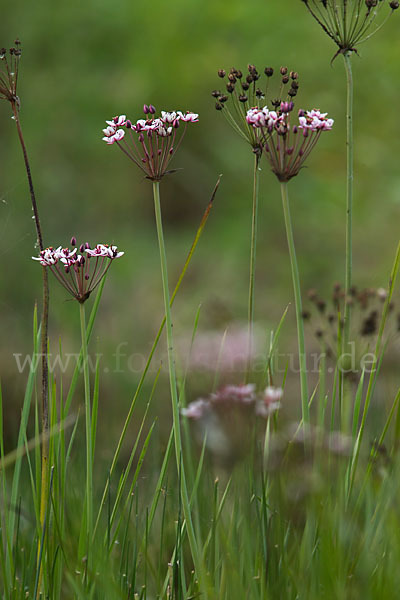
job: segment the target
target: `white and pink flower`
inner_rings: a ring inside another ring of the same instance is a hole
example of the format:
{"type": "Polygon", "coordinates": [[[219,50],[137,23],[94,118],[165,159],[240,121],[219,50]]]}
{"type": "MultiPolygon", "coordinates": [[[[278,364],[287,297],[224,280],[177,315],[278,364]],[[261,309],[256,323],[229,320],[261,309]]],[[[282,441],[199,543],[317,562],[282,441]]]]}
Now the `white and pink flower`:
{"type": "Polygon", "coordinates": [[[185,113],[180,112],[182,111],[177,111],[177,114],[180,119],[185,122],[198,122],[199,118],[199,115],[195,113],[188,111],[185,113]]]}
{"type": "Polygon", "coordinates": [[[334,123],[334,120],[330,118],[327,118],[327,113],[322,113],[318,110],[312,109],[314,110],[303,112],[305,111],[300,111],[299,120],[299,128],[303,129],[307,129],[313,131],[326,131],[331,130],[334,123]]]}
{"type": "Polygon", "coordinates": [[[116,130],[112,130],[112,129],[111,125],[105,130],[102,131],[106,134],[105,135],[102,139],[108,144],[113,144],[118,141],[122,140],[125,135],[125,130],[121,129],[116,130]]]}
{"type": "Polygon", "coordinates": [[[120,127],[122,127],[126,125],[127,120],[126,115],[121,115],[115,117],[111,120],[106,121],[107,124],[112,127],[116,129],[120,127]]]}
{"type": "Polygon", "coordinates": [[[107,244],[97,244],[94,249],[89,248],[85,248],[85,252],[87,253],[89,257],[107,257],[111,259],[119,258],[124,255],[124,252],[118,252],[117,246],[111,246],[107,244]]]}

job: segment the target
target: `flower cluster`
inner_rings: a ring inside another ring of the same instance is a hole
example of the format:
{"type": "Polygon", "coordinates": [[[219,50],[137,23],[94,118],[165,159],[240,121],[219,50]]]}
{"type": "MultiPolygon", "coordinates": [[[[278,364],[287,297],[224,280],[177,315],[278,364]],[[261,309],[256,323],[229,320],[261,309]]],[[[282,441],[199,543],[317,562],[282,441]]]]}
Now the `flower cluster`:
{"type": "Polygon", "coordinates": [[[198,114],[190,112],[174,111],[161,111],[161,117],[155,117],[155,108],[151,105],[144,105],[145,119],[138,119],[135,124],[124,115],[117,116],[106,122],[107,126],[103,131],[104,135],[103,140],[110,145],[116,143],[131,160],[153,181],[159,181],[167,171],[168,164],[182,141],[188,123],[198,122],[198,114]]]}
{"type": "Polygon", "coordinates": [[[322,132],[331,130],[334,123],[333,119],[328,118],[326,113],[322,113],[318,110],[305,111],[298,110],[298,120],[295,124],[291,123],[294,106],[293,101],[281,102],[278,110],[269,110],[267,106],[260,108],[252,108],[247,111],[246,120],[251,127],[258,131],[262,146],[265,150],[267,158],[271,165],[273,171],[281,182],[286,182],[298,174],[304,162],[316,144],[322,132]]]}
{"type": "Polygon", "coordinates": [[[387,2],[383,0],[302,0],[311,14],[325,32],[336,44],[339,48],[337,54],[355,51],[357,45],[364,42],[380,29],[393,12],[399,8],[399,0],[393,0],[387,2]],[[385,3],[391,10],[383,19],[379,19],[379,13],[385,3]]]}
{"type": "Polygon", "coordinates": [[[264,82],[260,81],[261,76],[254,65],[249,64],[247,68],[248,74],[244,75],[239,69],[231,68],[228,74],[222,68],[217,72],[221,79],[227,79],[226,92],[215,90],[211,94],[216,100],[215,106],[218,111],[222,111],[230,124],[251,146],[259,157],[262,153],[262,135],[260,131],[251,127],[246,117],[248,112],[251,107],[259,108],[260,104],[265,102],[265,98],[269,96],[272,106],[278,108],[283,100],[289,101],[296,96],[299,88],[298,73],[294,71],[289,71],[287,67],[281,67],[279,71],[280,84],[277,98],[270,96],[270,83],[275,71],[272,67],[266,67],[263,72],[264,82]]]}
{"type": "Polygon", "coordinates": [[[88,299],[92,291],[96,288],[103,278],[108,270],[113,260],[122,256],[125,252],[119,252],[116,246],[105,244],[97,244],[93,249],[87,242],[79,246],[79,253],[76,244],[76,238],[72,237],[71,242],[73,249],[65,248],[61,246],[57,248],[50,247],[40,252],[39,257],[31,257],[35,260],[39,261],[41,265],[49,267],[56,278],[78,302],[83,303],[88,299]]]}
{"type": "Polygon", "coordinates": [[[216,392],[209,395],[207,399],[201,398],[189,404],[187,408],[182,409],[182,415],[197,420],[212,412],[218,415],[222,419],[232,411],[239,410],[252,413],[260,416],[267,417],[280,408],[280,402],[283,393],[281,388],[267,387],[262,395],[257,394],[255,384],[245,384],[243,385],[226,385],[216,392]]]}
{"type": "Polygon", "coordinates": [[[20,42],[17,38],[15,41],[15,47],[10,48],[8,52],[5,48],[0,49],[0,99],[5,99],[19,106],[19,99],[17,95],[17,87],[18,75],[19,61],[21,54],[20,42]]]}

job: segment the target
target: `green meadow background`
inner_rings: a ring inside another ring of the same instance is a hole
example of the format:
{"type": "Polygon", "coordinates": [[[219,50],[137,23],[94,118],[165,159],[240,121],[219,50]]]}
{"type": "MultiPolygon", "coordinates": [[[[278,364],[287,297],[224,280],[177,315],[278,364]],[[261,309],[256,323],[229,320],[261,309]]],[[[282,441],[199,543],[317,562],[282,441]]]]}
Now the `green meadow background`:
{"type": "MultiPolygon", "coordinates": [[[[125,354],[147,355],[163,314],[159,261],[150,184],[116,147],[108,147],[101,139],[105,120],[125,112],[132,120],[141,117],[143,103],[152,103],[159,109],[188,109],[200,113],[200,123],[188,127],[186,138],[172,165],[180,171],[163,179],[161,190],[171,285],[176,281],[219,173],[223,176],[211,215],[174,308],[175,338],[180,339],[191,334],[196,311],[201,304],[199,332],[222,331],[246,321],[251,214],[252,153],[216,110],[210,92],[222,84],[217,75],[218,68],[235,66],[244,70],[250,61],[258,67],[286,65],[301,75],[296,107],[324,109],[336,120],[332,132],[324,134],[302,173],[289,184],[303,291],[315,286],[322,294],[329,294],[334,282],[344,280],[345,172],[345,81],[342,57],[329,64],[336,49],[308,14],[301,0],[201,0],[141,3],[129,0],[70,2],[4,0],[0,28],[0,45],[10,46],[17,35],[22,40],[23,52],[20,68],[21,119],[30,156],[46,245],[67,245],[72,234],[82,241],[116,243],[126,254],[109,272],[90,350],[103,353],[99,422],[104,435],[114,426],[118,431],[140,374],[122,363],[115,369],[115,348],[122,342],[125,354]]],[[[355,88],[355,122],[354,282],[361,286],[386,286],[399,235],[400,214],[399,125],[400,55],[399,14],[395,13],[384,28],[353,57],[355,88]]],[[[31,352],[33,306],[41,297],[40,268],[33,261],[35,237],[24,166],[8,104],[0,103],[0,369],[7,422],[7,444],[10,449],[15,441],[26,376],[19,376],[14,354],[31,352]]],[[[256,294],[256,320],[267,338],[293,296],[278,183],[263,160],[261,181],[256,294]]],[[[50,349],[56,352],[61,339],[64,352],[79,352],[79,307],[51,280],[50,349]]],[[[187,400],[209,391],[213,375],[196,372],[187,379],[187,400]]],[[[290,308],[281,339],[287,350],[296,348],[294,308],[290,308]]],[[[157,391],[152,411],[161,415],[169,413],[168,385],[160,385],[157,391]]],[[[243,373],[231,372],[230,379],[237,383],[243,380],[243,373]]],[[[297,393],[287,400],[298,406],[297,393]]],[[[316,346],[310,333],[309,348],[316,346]]]]}

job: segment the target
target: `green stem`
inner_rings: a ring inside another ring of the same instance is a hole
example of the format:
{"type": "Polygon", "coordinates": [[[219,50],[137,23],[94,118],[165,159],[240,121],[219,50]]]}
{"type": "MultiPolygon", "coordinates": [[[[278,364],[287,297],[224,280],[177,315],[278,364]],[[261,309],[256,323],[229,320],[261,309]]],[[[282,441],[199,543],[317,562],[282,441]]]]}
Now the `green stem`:
{"type": "MultiPolygon", "coordinates": [[[[48,414],[48,331],[49,309],[49,297],[48,274],[47,267],[42,267],[43,296],[43,309],[41,331],[41,353],[42,375],[41,395],[42,403],[42,433],[43,435],[41,457],[42,462],[41,469],[40,516],[40,524],[43,529],[48,496],[48,463],[49,459],[48,454],[48,433],[49,429],[48,414]]],[[[41,252],[44,248],[43,238],[38,209],[29,160],[20,122],[18,108],[15,101],[11,101],[11,106],[23,155],[30,195],[37,237],[37,243],[41,252]]],[[[43,570],[41,566],[38,583],[41,590],[43,570]]],[[[39,542],[38,551],[38,558],[43,552],[43,547],[39,542]]]]}
{"type": "Polygon", "coordinates": [[[302,312],[302,305],[300,283],[299,274],[296,255],[293,234],[290,212],[287,183],[282,181],[281,186],[281,192],[286,232],[290,258],[294,292],[297,324],[299,357],[301,392],[302,414],[303,423],[307,425],[310,421],[308,399],[308,393],[307,372],[303,321],[302,312]]]}
{"type": "MultiPolygon", "coordinates": [[[[85,409],[86,433],[86,534],[87,544],[89,544],[92,538],[93,522],[93,488],[92,465],[93,460],[92,451],[91,411],[90,386],[88,352],[86,333],[86,321],[84,304],[80,303],[80,310],[81,341],[82,345],[82,359],[84,379],[85,409]]],[[[86,552],[90,552],[89,546],[86,552]]]]}
{"type": "Polygon", "coordinates": [[[251,365],[251,359],[253,346],[254,324],[254,300],[255,278],[256,253],[257,235],[258,208],[259,176],[259,170],[258,166],[259,162],[259,157],[255,152],[254,157],[253,192],[252,217],[251,249],[250,250],[250,270],[249,285],[248,308],[248,350],[246,376],[246,383],[247,383],[250,375],[251,365]]]}
{"type": "Polygon", "coordinates": [[[180,484],[183,510],[186,523],[189,542],[194,563],[203,593],[205,598],[207,598],[206,587],[202,585],[203,571],[200,561],[200,556],[197,545],[191,514],[183,460],[181,435],[180,428],[178,395],[176,373],[174,355],[174,349],[168,280],[167,263],[163,231],[160,201],[159,181],[153,181],[153,192],[157,232],[160,256],[164,303],[166,326],[169,375],[172,406],[174,438],[177,467],[181,479],[180,484]]]}
{"type": "Polygon", "coordinates": [[[351,63],[351,53],[346,51],[343,55],[346,72],[347,86],[346,126],[347,130],[346,144],[347,148],[347,175],[346,206],[346,263],[345,286],[345,307],[344,322],[343,351],[345,352],[349,340],[351,303],[348,301],[350,296],[352,283],[352,215],[353,193],[353,81],[351,63]]]}

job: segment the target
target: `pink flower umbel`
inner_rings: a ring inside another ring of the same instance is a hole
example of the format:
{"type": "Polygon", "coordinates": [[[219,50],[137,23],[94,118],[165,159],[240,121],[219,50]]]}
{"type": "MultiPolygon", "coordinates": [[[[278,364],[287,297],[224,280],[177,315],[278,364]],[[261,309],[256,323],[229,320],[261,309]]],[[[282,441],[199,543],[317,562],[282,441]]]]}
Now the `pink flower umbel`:
{"type": "Polygon", "coordinates": [[[76,245],[76,239],[72,237],[71,244],[74,249],[64,248],[61,246],[55,249],[52,246],[40,252],[39,257],[31,257],[35,260],[39,261],[41,265],[48,267],[56,278],[79,303],[83,304],[89,297],[91,293],[99,284],[105,275],[114,259],[122,257],[125,252],[119,252],[116,246],[105,244],[98,244],[92,249],[88,243],[82,244],[79,248],[79,254],[76,245]]]}
{"type": "Polygon", "coordinates": [[[108,145],[117,144],[126,155],[145,173],[147,178],[153,181],[160,181],[165,174],[173,171],[168,171],[169,164],[182,141],[188,123],[198,122],[198,114],[190,112],[172,111],[161,111],[161,117],[155,117],[155,107],[144,105],[145,118],[137,120],[135,124],[123,115],[106,122],[107,126],[103,131],[104,135],[103,139],[108,145]]]}
{"type": "Polygon", "coordinates": [[[333,119],[328,118],[326,113],[322,113],[318,110],[305,111],[299,110],[297,121],[293,116],[294,102],[280,102],[279,110],[269,110],[267,106],[261,109],[255,108],[248,110],[246,119],[251,126],[262,134],[263,144],[267,158],[275,174],[281,182],[286,182],[298,174],[305,161],[315,146],[322,132],[331,130],[334,123],[333,119]]]}

